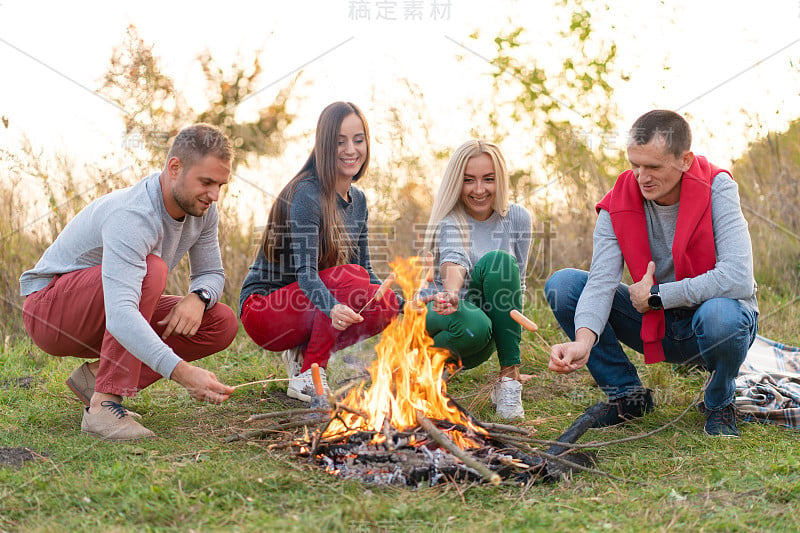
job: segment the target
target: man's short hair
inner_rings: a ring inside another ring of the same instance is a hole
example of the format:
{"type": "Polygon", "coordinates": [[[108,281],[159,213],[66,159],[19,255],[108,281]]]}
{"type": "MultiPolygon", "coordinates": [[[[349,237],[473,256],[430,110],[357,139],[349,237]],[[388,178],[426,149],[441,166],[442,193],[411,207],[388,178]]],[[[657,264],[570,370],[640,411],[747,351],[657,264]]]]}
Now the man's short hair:
{"type": "Polygon", "coordinates": [[[683,153],[691,148],[691,132],[688,122],[679,114],[669,110],[652,110],[639,117],[634,123],[629,133],[628,144],[639,145],[647,144],[656,137],[660,137],[664,140],[666,150],[676,157],[680,157],[683,153]]]}
{"type": "Polygon", "coordinates": [[[175,138],[167,156],[167,161],[173,157],[178,157],[186,170],[206,156],[211,155],[223,161],[233,161],[233,148],[230,140],[218,127],[205,123],[198,123],[181,130],[175,138]]]}

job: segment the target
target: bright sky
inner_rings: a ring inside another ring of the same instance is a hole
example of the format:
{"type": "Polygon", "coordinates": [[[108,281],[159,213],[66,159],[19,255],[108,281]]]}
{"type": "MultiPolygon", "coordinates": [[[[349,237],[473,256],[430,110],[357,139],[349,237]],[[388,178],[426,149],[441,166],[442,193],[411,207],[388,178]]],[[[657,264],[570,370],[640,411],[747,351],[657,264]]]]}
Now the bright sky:
{"type": "MultiPolygon", "coordinates": [[[[455,147],[469,136],[469,104],[490,95],[490,68],[483,58],[493,56],[492,36],[516,25],[526,26],[529,44],[520,53],[542,63],[563,50],[553,49],[555,18],[554,1],[422,0],[333,0],[238,2],[171,2],[144,0],[135,2],[0,0],[0,115],[8,119],[8,128],[0,127],[0,145],[13,148],[23,133],[46,152],[60,150],[72,154],[78,161],[89,162],[120,148],[124,141],[119,110],[91,92],[99,86],[113,46],[122,41],[127,24],[135,23],[142,38],[153,44],[163,66],[198,109],[204,108],[204,85],[194,58],[208,48],[219,65],[228,65],[238,56],[251,59],[253,50],[263,49],[263,91],[240,108],[243,115],[267,104],[298,69],[305,70],[293,110],[299,116],[291,134],[310,132],[324,104],[344,98],[360,104],[370,121],[376,153],[380,153],[381,127],[389,106],[409,97],[399,78],[409,79],[422,93],[422,107],[427,111],[432,135],[441,148],[455,147]],[[468,38],[478,28],[481,40],[468,38]]],[[[638,115],[654,107],[676,109],[689,115],[695,136],[695,152],[706,154],[719,165],[728,165],[759,132],[781,128],[800,115],[800,1],[780,0],[757,3],[751,0],[643,2],[618,2],[606,9],[591,1],[597,34],[618,45],[618,68],[630,76],[630,81],[616,88],[616,100],[623,115],[617,131],[623,134],[638,115]]],[[[275,164],[282,174],[295,172],[311,149],[309,144],[291,147],[275,164]]],[[[617,132],[589,132],[600,142],[619,143],[617,132]]],[[[510,160],[510,169],[526,162],[510,160]]]]}

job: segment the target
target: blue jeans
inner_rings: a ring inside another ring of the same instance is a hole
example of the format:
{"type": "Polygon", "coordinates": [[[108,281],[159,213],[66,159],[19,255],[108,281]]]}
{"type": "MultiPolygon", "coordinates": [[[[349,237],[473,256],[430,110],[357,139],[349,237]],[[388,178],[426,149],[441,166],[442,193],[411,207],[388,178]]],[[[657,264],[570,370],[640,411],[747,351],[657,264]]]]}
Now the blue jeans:
{"type": "MultiPolygon", "coordinates": [[[[718,410],[734,401],[735,385],[734,380],[756,335],[758,316],[756,312],[743,306],[738,300],[726,298],[712,298],[695,309],[665,309],[665,336],[662,342],[666,362],[672,363],[701,365],[713,373],[705,392],[706,409],[718,410]]],[[[642,386],[636,369],[622,349],[620,341],[639,353],[643,353],[643,345],[640,335],[643,315],[632,306],[627,284],[619,284],[615,293],[608,321],[589,357],[587,367],[595,380],[611,400],[617,399],[642,386]]],[[[556,271],[548,280],[545,286],[547,300],[558,322],[570,339],[575,340],[574,318],[578,300],[588,279],[588,272],[574,269],[556,271]]]]}

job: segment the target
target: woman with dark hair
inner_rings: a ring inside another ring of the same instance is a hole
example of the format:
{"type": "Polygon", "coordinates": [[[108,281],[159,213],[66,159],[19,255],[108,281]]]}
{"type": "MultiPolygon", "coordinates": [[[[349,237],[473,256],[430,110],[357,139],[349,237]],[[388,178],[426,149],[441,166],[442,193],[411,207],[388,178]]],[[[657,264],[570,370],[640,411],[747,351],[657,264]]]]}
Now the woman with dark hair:
{"type": "Polygon", "coordinates": [[[372,270],[368,248],[367,209],[364,193],[352,185],[366,174],[370,156],[368,124],[359,107],[347,102],[335,102],[324,109],[318,120],[314,149],[301,169],[282,190],[272,207],[256,259],[243,283],[240,297],[241,319],[247,333],[259,346],[272,351],[280,351],[290,379],[287,395],[305,402],[311,401],[313,386],[310,368],[313,363],[319,363],[323,385],[326,389],[325,368],[332,353],[378,333],[398,314],[398,300],[392,291],[361,310],[382,284],[372,270]]]}

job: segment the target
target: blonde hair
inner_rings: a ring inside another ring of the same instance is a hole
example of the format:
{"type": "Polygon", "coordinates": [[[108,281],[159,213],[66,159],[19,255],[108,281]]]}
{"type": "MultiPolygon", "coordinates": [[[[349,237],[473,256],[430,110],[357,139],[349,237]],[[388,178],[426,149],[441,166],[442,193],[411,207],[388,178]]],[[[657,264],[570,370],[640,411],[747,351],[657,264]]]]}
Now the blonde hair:
{"type": "Polygon", "coordinates": [[[438,264],[438,231],[441,221],[452,213],[458,221],[463,243],[466,249],[469,241],[469,229],[461,196],[463,186],[464,174],[468,161],[473,157],[483,154],[488,154],[492,161],[495,175],[496,191],[492,208],[502,216],[507,214],[509,206],[509,181],[505,161],[499,148],[493,143],[481,140],[471,140],[464,143],[455,150],[450,159],[445,170],[439,189],[436,195],[426,230],[425,241],[425,251],[432,252],[438,264]]]}

